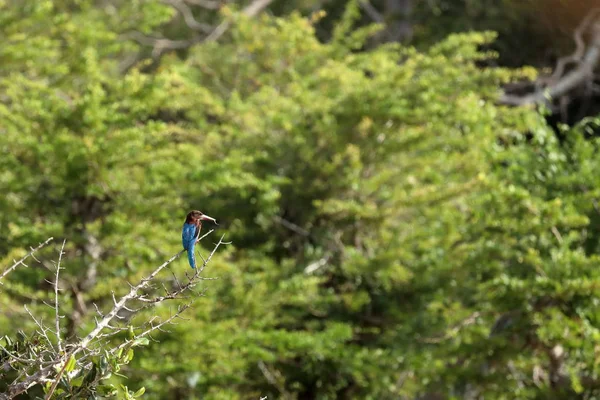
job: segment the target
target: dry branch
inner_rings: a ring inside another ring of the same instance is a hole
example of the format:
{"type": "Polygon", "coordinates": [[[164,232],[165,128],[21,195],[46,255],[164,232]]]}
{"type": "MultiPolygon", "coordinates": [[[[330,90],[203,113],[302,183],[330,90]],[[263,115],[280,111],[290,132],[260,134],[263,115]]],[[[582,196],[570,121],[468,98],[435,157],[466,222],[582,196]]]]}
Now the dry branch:
{"type": "Polygon", "coordinates": [[[182,293],[193,288],[202,278],[198,276],[203,272],[205,267],[210,261],[216,251],[221,244],[227,244],[222,241],[224,237],[221,237],[219,241],[208,257],[208,258],[204,260],[202,266],[196,269],[194,275],[188,278],[188,282],[184,285],[178,285],[178,289],[171,292],[167,292],[166,295],[153,298],[148,298],[145,296],[137,296],[136,299],[142,302],[149,303],[157,303],[162,302],[166,300],[178,298],[182,293]]]}
{"type": "Polygon", "coordinates": [[[600,9],[595,9],[585,18],[576,30],[574,34],[574,39],[576,43],[576,49],[574,53],[569,56],[561,58],[558,62],[554,72],[550,78],[540,79],[538,83],[547,83],[545,86],[528,95],[520,96],[505,94],[500,98],[500,102],[504,104],[519,106],[531,104],[544,104],[549,105],[553,99],[557,99],[576,88],[593,79],[593,72],[600,60],[600,20],[597,18],[600,13],[600,9]],[[590,42],[586,50],[582,37],[586,30],[590,30],[591,36],[590,42]],[[565,69],[568,64],[574,64],[578,65],[574,69],[563,75],[565,69]]]}
{"type": "MultiPolygon", "coordinates": [[[[96,327],[73,348],[72,353],[74,355],[87,348],[90,342],[98,336],[102,330],[106,328],[109,324],[117,315],[120,310],[124,308],[125,304],[129,301],[140,297],[137,294],[140,290],[148,286],[151,281],[155,278],[158,273],[178,258],[182,254],[187,250],[182,250],[154,270],[151,274],[144,278],[136,285],[132,286],[128,294],[124,296],[117,302],[109,313],[105,315],[103,319],[98,323],[96,327]]],[[[200,241],[214,231],[211,230],[197,240],[200,241]]],[[[220,240],[211,254],[212,255],[223,242],[220,240]]],[[[205,263],[202,268],[207,264],[205,263]]]]}
{"type": "MultiPolygon", "coordinates": [[[[158,60],[165,52],[170,51],[188,48],[198,43],[215,41],[222,37],[225,32],[231,27],[232,22],[227,19],[223,21],[214,28],[206,24],[200,23],[194,18],[191,10],[188,4],[193,4],[198,5],[204,8],[216,9],[221,6],[215,2],[208,2],[205,0],[163,0],[172,6],[182,15],[187,26],[195,32],[203,33],[206,35],[196,35],[190,39],[182,40],[173,40],[166,38],[152,37],[135,30],[125,33],[121,37],[126,40],[133,40],[144,46],[152,47],[151,55],[154,60],[158,60]]],[[[255,0],[244,8],[241,13],[248,17],[253,17],[257,15],[273,2],[273,0],[255,0]]],[[[140,57],[135,57],[126,63],[120,70],[126,71],[140,60],[140,57]]]]}
{"type": "MultiPolygon", "coordinates": [[[[130,291],[118,300],[114,298],[114,304],[111,310],[104,314],[97,309],[101,319],[96,321],[96,327],[82,339],[70,344],[63,344],[60,335],[60,329],[58,299],[58,281],[61,261],[64,248],[64,242],[60,253],[54,282],[55,300],[55,321],[58,350],[54,347],[47,333],[49,329],[44,327],[42,321],[37,320],[30,312],[32,318],[41,330],[41,334],[49,343],[47,350],[37,359],[29,359],[13,353],[2,347],[14,362],[19,362],[25,365],[20,376],[16,381],[9,385],[6,393],[0,393],[0,400],[7,400],[25,392],[34,385],[52,382],[47,398],[51,396],[62,376],[65,372],[65,366],[70,358],[79,355],[77,362],[79,370],[89,368],[91,364],[90,356],[99,354],[99,349],[96,345],[102,344],[119,332],[123,332],[126,328],[111,325],[111,321],[119,317],[118,313],[125,308],[134,314],[146,307],[133,310],[126,305],[130,301],[141,301],[145,303],[156,304],[166,300],[180,298],[181,294],[192,289],[203,278],[200,276],[220,245],[229,243],[223,241],[222,236],[202,265],[192,276],[188,277],[188,282],[164,296],[149,298],[145,295],[140,293],[142,289],[150,287],[159,273],[183,254],[185,250],[178,252],[141,280],[135,285],[130,285],[130,291]],[[36,373],[27,373],[27,368],[33,365],[38,366],[36,373]],[[109,333],[103,333],[106,329],[109,333]]],[[[109,354],[114,354],[123,348],[134,345],[135,340],[149,335],[155,331],[160,330],[167,324],[172,324],[175,319],[181,318],[181,314],[191,306],[193,301],[179,307],[176,312],[164,321],[157,323],[152,319],[136,329],[144,328],[142,333],[127,341],[109,350],[109,354]]],[[[36,248],[21,260],[14,264],[17,265],[51,240],[50,239],[36,248]]],[[[197,240],[199,241],[211,234],[214,230],[210,230],[197,240]]],[[[4,362],[2,368],[11,368],[11,362],[4,362]]]]}
{"type": "Polygon", "coordinates": [[[62,353],[63,350],[60,332],[60,320],[59,307],[58,294],[59,290],[58,288],[59,276],[61,267],[60,267],[65,246],[66,240],[64,240],[59,254],[59,258],[56,267],[56,271],[55,280],[53,284],[54,288],[55,296],[55,301],[54,305],[55,313],[55,333],[57,340],[57,345],[59,353],[62,353]]]}
{"type": "Polygon", "coordinates": [[[46,246],[49,242],[53,240],[52,236],[45,241],[45,242],[41,243],[35,248],[31,248],[30,252],[28,253],[18,261],[14,261],[14,264],[10,267],[5,270],[1,275],[0,273],[0,285],[2,279],[20,265],[27,266],[24,262],[24,261],[42,248],[46,246]]]}
{"type": "Polygon", "coordinates": [[[188,5],[181,0],[164,0],[162,1],[170,5],[178,11],[182,16],[187,26],[194,31],[198,31],[206,33],[211,33],[212,27],[208,24],[202,23],[197,21],[194,17],[192,11],[188,5]]]}
{"type": "MultiPolygon", "coordinates": [[[[269,5],[274,0],[255,0],[249,5],[243,9],[242,14],[243,14],[249,17],[253,17],[257,15],[269,5]]],[[[217,40],[229,29],[231,25],[231,21],[225,20],[214,29],[211,33],[204,41],[208,42],[217,40]]]]}
{"type": "Polygon", "coordinates": [[[372,20],[378,23],[384,23],[385,19],[383,15],[367,0],[361,0],[359,3],[361,7],[372,20]]]}

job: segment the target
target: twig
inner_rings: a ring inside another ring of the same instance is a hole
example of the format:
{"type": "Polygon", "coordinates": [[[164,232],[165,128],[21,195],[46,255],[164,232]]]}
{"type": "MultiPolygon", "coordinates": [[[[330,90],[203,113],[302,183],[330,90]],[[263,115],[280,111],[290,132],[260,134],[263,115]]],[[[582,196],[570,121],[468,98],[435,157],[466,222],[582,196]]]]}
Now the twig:
{"type": "MultiPolygon", "coordinates": [[[[181,40],[174,40],[149,36],[135,30],[125,33],[120,37],[126,40],[133,40],[144,46],[152,47],[151,56],[153,61],[159,60],[164,53],[170,51],[189,48],[197,43],[216,41],[230,28],[231,24],[230,20],[225,20],[218,25],[207,35],[196,35],[189,39],[181,40]]],[[[242,13],[250,17],[254,16],[268,6],[274,0],[256,0],[241,11],[242,13]]],[[[195,25],[200,23],[194,19],[191,12],[183,11],[190,9],[184,4],[181,8],[182,0],[174,0],[179,6],[179,10],[186,20],[186,15],[188,16],[186,22],[191,28],[198,27],[195,32],[201,31],[207,33],[204,25],[195,25]]],[[[144,58],[144,52],[140,50],[136,55],[129,57],[120,64],[119,69],[120,73],[125,73],[144,58]]],[[[208,5],[204,8],[214,8],[205,0],[186,0],[185,3],[204,5],[208,5]]],[[[220,7],[215,5],[214,9],[220,7]]]]}
{"type": "MultiPolygon", "coordinates": [[[[180,294],[187,290],[193,288],[197,284],[196,280],[200,280],[199,278],[199,274],[202,273],[205,267],[210,261],[212,257],[215,253],[219,246],[223,244],[228,244],[227,242],[223,242],[224,235],[223,235],[213,249],[209,255],[203,262],[202,266],[196,269],[196,272],[190,277],[188,277],[188,282],[184,285],[179,287],[178,289],[166,294],[166,295],[148,299],[142,296],[134,297],[139,301],[147,303],[156,303],[171,299],[177,298],[180,294]]],[[[207,278],[204,280],[208,280],[211,278],[207,278]]]]}
{"type": "Polygon", "coordinates": [[[166,320],[157,325],[155,325],[138,335],[135,336],[135,338],[128,340],[112,350],[111,351],[112,355],[121,349],[127,347],[137,339],[147,336],[154,331],[159,330],[163,326],[170,323],[175,319],[179,317],[184,311],[191,307],[194,301],[192,301],[180,307],[177,312],[166,320]]]}
{"type": "Polygon", "coordinates": [[[56,389],[57,386],[61,378],[72,355],[65,357],[64,363],[52,385],[45,398],[45,400],[50,400],[52,395],[56,389]]]}
{"type": "MultiPolygon", "coordinates": [[[[249,5],[243,9],[242,13],[249,17],[254,17],[270,4],[274,0],[255,0],[249,5]]],[[[231,24],[230,20],[225,20],[218,25],[204,40],[206,42],[216,41],[230,28],[231,24]]]]}
{"type": "Polygon", "coordinates": [[[54,282],[55,302],[54,306],[55,310],[55,327],[56,331],[57,343],[59,353],[62,353],[63,349],[62,348],[62,344],[60,332],[60,317],[59,312],[58,291],[59,291],[58,287],[59,275],[61,267],[60,267],[64,250],[66,239],[65,239],[62,244],[56,269],[55,281],[54,282]]]}
{"type": "Polygon", "coordinates": [[[278,223],[290,230],[294,232],[303,236],[310,236],[310,232],[303,228],[285,219],[278,216],[273,217],[273,219],[278,223]]]}
{"type": "Polygon", "coordinates": [[[49,237],[45,242],[39,244],[36,248],[35,248],[30,249],[32,250],[19,260],[15,262],[12,266],[7,269],[1,274],[0,275],[0,281],[7,275],[20,265],[25,265],[24,260],[31,256],[45,246],[51,241],[53,240],[53,237],[49,237]]]}
{"type": "MultiPolygon", "coordinates": [[[[141,280],[137,285],[131,287],[129,293],[121,298],[114,306],[110,312],[106,314],[104,318],[97,324],[96,328],[89,333],[77,346],[73,354],[76,354],[87,347],[90,342],[116,317],[118,313],[125,305],[128,301],[137,297],[137,292],[142,289],[148,286],[149,282],[153,280],[159,272],[178,258],[187,250],[182,250],[176,254],[157,268],[149,275],[141,280]]],[[[205,237],[214,230],[211,230],[201,238],[199,240],[205,237]]]]}
{"type": "Polygon", "coordinates": [[[14,359],[16,361],[23,363],[30,364],[36,361],[35,359],[26,359],[16,356],[13,354],[7,349],[4,346],[0,345],[0,349],[4,350],[4,351],[9,357],[14,359]]]}
{"type": "Polygon", "coordinates": [[[360,0],[359,4],[371,18],[375,21],[379,23],[381,23],[385,22],[385,19],[383,15],[367,0],[360,0]]]}
{"type": "Polygon", "coordinates": [[[556,238],[560,245],[561,244],[563,243],[563,239],[562,236],[556,227],[557,226],[552,226],[551,229],[551,231],[556,238]]]}
{"type": "MultiPolygon", "coordinates": [[[[183,49],[202,42],[209,42],[218,40],[231,26],[231,21],[227,20],[223,21],[212,30],[208,29],[206,25],[200,23],[194,19],[190,9],[180,0],[164,0],[168,3],[172,5],[182,14],[187,25],[192,29],[196,31],[201,31],[209,34],[206,36],[197,36],[188,40],[173,40],[165,38],[158,38],[145,35],[138,31],[131,31],[122,35],[121,38],[134,40],[143,45],[152,47],[152,57],[157,60],[165,51],[183,49]]],[[[242,14],[251,17],[255,16],[269,5],[274,0],[256,0],[242,10],[242,14]]],[[[137,59],[127,63],[125,70],[135,64],[137,59]]]]}
{"type": "MultiPolygon", "coordinates": [[[[46,382],[54,381],[47,396],[51,396],[64,372],[68,361],[79,353],[83,353],[77,363],[83,363],[83,359],[98,353],[94,349],[88,350],[91,344],[96,342],[99,338],[111,336],[102,334],[103,329],[110,329],[123,332],[122,328],[114,327],[111,322],[121,310],[127,308],[126,302],[137,298],[140,290],[150,286],[151,281],[155,279],[157,274],[183,254],[187,250],[182,250],[174,255],[158,267],[150,274],[144,278],[136,285],[130,285],[130,291],[118,300],[115,299],[113,308],[107,313],[103,314],[97,309],[98,313],[102,318],[97,323],[95,328],[82,339],[70,346],[69,351],[63,354],[57,354],[54,359],[44,363],[35,373],[21,375],[13,384],[9,385],[5,393],[0,393],[0,400],[9,400],[26,391],[32,386],[46,382]],[[64,362],[60,371],[51,381],[49,377],[56,373],[56,366],[64,362]]],[[[176,318],[180,318],[181,313],[191,306],[191,302],[180,307],[176,313],[166,320],[156,325],[149,321],[150,327],[137,337],[149,336],[153,332],[162,328],[166,324],[172,323],[176,318]]],[[[199,280],[199,275],[204,269],[219,246],[228,243],[223,241],[223,235],[209,256],[192,278],[199,280]]],[[[189,283],[181,288],[190,290],[196,282],[188,282],[189,283]]],[[[210,230],[197,240],[200,241],[214,231],[210,230]]],[[[34,318],[38,326],[42,325],[34,318]]],[[[43,335],[45,330],[41,327],[43,335]]],[[[183,292],[178,289],[178,293],[183,292]]],[[[126,346],[127,342],[121,346],[126,346]]]]}
{"type": "Polygon", "coordinates": [[[52,342],[46,333],[48,329],[43,327],[42,323],[36,319],[32,312],[30,311],[26,305],[24,307],[26,311],[30,316],[33,320],[35,324],[39,327],[41,335],[45,338],[49,345],[52,350],[54,346],[52,342]]]}
{"type": "MultiPolygon", "coordinates": [[[[145,35],[138,31],[131,31],[120,36],[121,38],[134,40],[143,45],[153,47],[152,56],[156,59],[162,55],[164,51],[169,50],[186,49],[198,41],[196,39],[184,40],[174,40],[163,38],[157,38],[145,35]]],[[[128,65],[129,67],[136,63],[132,61],[128,65]]]]}
{"type": "Polygon", "coordinates": [[[191,29],[196,31],[200,31],[204,33],[208,33],[211,32],[212,28],[210,25],[203,23],[197,21],[194,17],[191,9],[187,4],[180,0],[164,0],[162,1],[172,6],[182,15],[187,26],[191,29]]]}
{"type": "Polygon", "coordinates": [[[422,339],[419,341],[426,343],[439,343],[445,340],[449,339],[457,333],[464,327],[472,324],[476,322],[478,317],[482,316],[480,312],[475,312],[464,320],[460,322],[453,327],[444,335],[439,337],[427,338],[422,339]]]}
{"type": "Polygon", "coordinates": [[[284,399],[289,399],[291,398],[290,394],[286,391],[284,386],[279,382],[278,382],[276,378],[273,374],[267,367],[265,363],[260,359],[257,364],[259,368],[269,383],[275,387],[281,394],[284,399]]]}

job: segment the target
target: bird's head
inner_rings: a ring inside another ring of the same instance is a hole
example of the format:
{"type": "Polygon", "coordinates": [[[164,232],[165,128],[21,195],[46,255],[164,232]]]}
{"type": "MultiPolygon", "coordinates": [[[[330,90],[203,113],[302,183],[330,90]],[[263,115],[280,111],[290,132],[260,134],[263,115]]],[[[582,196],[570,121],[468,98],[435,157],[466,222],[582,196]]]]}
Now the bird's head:
{"type": "Polygon", "coordinates": [[[217,224],[217,221],[213,218],[197,210],[192,210],[194,211],[189,212],[186,217],[186,223],[194,224],[200,221],[200,222],[204,220],[212,221],[213,223],[217,224]]]}

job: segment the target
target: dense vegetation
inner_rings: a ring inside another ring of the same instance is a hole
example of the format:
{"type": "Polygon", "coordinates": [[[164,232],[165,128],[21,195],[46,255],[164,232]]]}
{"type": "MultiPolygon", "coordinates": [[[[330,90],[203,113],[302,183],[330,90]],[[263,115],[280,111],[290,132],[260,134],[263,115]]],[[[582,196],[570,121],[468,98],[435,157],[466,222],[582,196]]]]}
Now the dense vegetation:
{"type": "MultiPolygon", "coordinates": [[[[323,42],[316,33],[322,14],[247,17],[231,9],[223,11],[232,24],[222,40],[205,42],[124,68],[123,63],[133,54],[152,55],[128,36],[132,29],[147,34],[164,28],[176,11],[162,1],[95,2],[90,0],[17,2],[0,1],[0,216],[0,265],[3,269],[47,237],[61,238],[37,254],[37,259],[7,275],[0,289],[0,343],[5,346],[37,329],[23,306],[50,322],[54,311],[42,303],[53,300],[51,263],[66,238],[60,297],[64,337],[76,337],[94,326],[94,307],[111,308],[113,290],[118,296],[180,249],[180,228],[186,213],[195,207],[218,219],[217,232],[233,243],[218,250],[206,271],[205,293],[168,332],[159,332],[107,381],[144,389],[147,399],[370,398],[554,398],[562,396],[589,398],[599,395],[598,325],[600,211],[596,200],[600,193],[598,140],[590,133],[600,122],[596,117],[554,132],[538,110],[500,106],[496,102],[501,84],[536,74],[532,69],[492,68],[494,32],[477,32],[427,36],[417,48],[393,43],[365,46],[379,28],[362,22],[358,2],[349,2],[323,42]]],[[[178,301],[161,303],[137,317],[166,319],[178,301]]],[[[161,278],[167,286],[190,271],[181,258],[161,278]]],[[[7,387],[16,375],[0,370],[0,388],[7,387]]],[[[66,389],[55,392],[55,398],[70,396],[66,389]]],[[[210,236],[201,253],[213,247],[210,236]]],[[[41,396],[41,387],[29,391],[41,396]]]]}

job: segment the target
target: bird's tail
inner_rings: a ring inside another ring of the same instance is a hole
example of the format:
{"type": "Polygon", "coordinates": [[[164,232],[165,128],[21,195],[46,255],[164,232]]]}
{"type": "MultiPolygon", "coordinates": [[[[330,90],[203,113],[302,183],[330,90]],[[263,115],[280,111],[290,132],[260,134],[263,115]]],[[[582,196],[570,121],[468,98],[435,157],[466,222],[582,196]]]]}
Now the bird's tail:
{"type": "Polygon", "coordinates": [[[188,261],[191,267],[191,268],[195,269],[196,267],[195,257],[195,253],[194,249],[195,247],[193,243],[189,246],[188,251],[188,261]]]}

